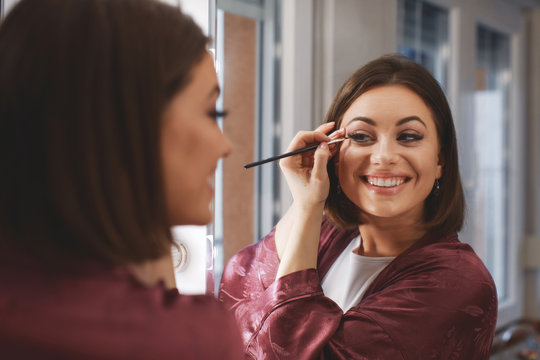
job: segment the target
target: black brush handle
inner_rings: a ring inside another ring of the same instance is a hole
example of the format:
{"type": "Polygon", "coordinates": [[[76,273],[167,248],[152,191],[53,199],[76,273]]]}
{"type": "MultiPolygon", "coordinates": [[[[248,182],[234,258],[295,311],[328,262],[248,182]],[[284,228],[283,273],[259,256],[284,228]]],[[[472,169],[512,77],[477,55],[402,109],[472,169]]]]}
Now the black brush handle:
{"type": "MultiPolygon", "coordinates": [[[[313,150],[314,150],[319,146],[317,145],[313,145],[308,147],[303,148],[290,152],[275,156],[269,158],[244,165],[244,168],[248,169],[249,168],[260,165],[287,157],[291,156],[308,151],[313,150]]],[[[339,138],[341,139],[336,139],[329,142],[328,141],[328,145],[340,142],[346,139],[347,138],[339,138]]]]}

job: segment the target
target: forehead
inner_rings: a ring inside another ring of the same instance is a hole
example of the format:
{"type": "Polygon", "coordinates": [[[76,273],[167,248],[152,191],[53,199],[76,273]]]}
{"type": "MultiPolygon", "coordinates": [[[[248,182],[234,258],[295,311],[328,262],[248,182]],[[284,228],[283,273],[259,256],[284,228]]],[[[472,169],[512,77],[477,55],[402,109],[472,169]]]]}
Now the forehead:
{"type": "Polygon", "coordinates": [[[205,53],[200,61],[193,67],[192,72],[192,78],[190,83],[188,86],[192,91],[196,93],[200,91],[203,91],[214,88],[218,84],[217,76],[214,65],[212,57],[209,53],[205,53]]]}
{"type": "Polygon", "coordinates": [[[347,126],[356,117],[363,117],[371,119],[377,123],[386,122],[394,123],[404,118],[412,116],[416,116],[420,118],[425,122],[430,122],[432,126],[435,126],[431,110],[420,96],[415,92],[407,87],[402,85],[386,85],[373,88],[367,91],[358,97],[345,112],[343,118],[342,127],[347,126]]]}

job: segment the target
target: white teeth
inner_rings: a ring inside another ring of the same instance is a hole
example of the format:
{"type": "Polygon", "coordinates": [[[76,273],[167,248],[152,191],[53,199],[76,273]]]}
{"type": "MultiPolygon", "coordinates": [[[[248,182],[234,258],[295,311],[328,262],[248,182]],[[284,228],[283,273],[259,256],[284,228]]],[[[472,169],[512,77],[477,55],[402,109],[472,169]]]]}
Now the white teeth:
{"type": "Polygon", "coordinates": [[[393,177],[389,178],[371,177],[366,177],[367,180],[371,185],[381,187],[392,187],[400,185],[404,183],[405,181],[405,177],[393,177]]]}

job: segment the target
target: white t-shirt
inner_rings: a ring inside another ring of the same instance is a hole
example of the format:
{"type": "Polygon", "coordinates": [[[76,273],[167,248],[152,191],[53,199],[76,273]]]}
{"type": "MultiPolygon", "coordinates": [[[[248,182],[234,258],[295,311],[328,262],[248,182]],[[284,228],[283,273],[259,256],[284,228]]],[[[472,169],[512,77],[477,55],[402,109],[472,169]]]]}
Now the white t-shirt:
{"type": "Polygon", "coordinates": [[[343,251],[332,265],[323,279],[321,285],[326,296],[330,298],[339,305],[344,312],[348,311],[352,307],[358,304],[369,286],[377,276],[395,257],[369,257],[356,254],[352,251],[359,247],[361,238],[357,235],[343,251]]]}

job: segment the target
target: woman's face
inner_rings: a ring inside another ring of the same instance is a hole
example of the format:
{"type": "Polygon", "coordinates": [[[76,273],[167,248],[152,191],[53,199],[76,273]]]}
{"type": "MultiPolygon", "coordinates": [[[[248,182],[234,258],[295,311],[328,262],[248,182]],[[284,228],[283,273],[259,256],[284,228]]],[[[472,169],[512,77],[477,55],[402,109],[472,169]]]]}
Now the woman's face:
{"type": "Polygon", "coordinates": [[[228,155],[231,149],[231,145],[218,126],[216,119],[216,101],[219,95],[219,90],[217,78],[212,59],[209,54],[205,54],[203,59],[193,67],[191,81],[184,89],[173,97],[164,112],[161,139],[161,149],[163,162],[166,202],[170,225],[185,225],[190,224],[199,225],[208,224],[212,220],[211,202],[213,198],[213,176],[219,159],[228,155]]]}
{"type": "Polygon", "coordinates": [[[374,88],[361,95],[344,114],[341,128],[345,127],[349,140],[342,143],[337,161],[337,172],[342,190],[352,202],[361,209],[361,220],[368,223],[370,217],[378,217],[409,220],[414,223],[422,222],[424,201],[433,189],[435,180],[441,176],[442,166],[439,157],[439,146],[435,124],[430,110],[424,102],[415,92],[401,85],[389,85],[374,88]]]}

